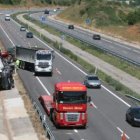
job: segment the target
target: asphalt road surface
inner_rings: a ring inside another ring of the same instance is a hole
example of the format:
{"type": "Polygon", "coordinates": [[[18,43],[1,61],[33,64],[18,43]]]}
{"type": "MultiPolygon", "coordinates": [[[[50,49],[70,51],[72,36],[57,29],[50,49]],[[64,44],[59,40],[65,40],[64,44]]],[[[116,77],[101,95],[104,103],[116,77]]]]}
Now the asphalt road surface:
{"type": "MultiPolygon", "coordinates": [[[[54,125],[50,122],[48,118],[47,119],[49,126],[57,140],[114,140],[120,140],[121,138],[122,131],[125,131],[128,139],[139,140],[140,136],[140,129],[136,127],[136,128],[128,124],[125,120],[125,113],[128,108],[131,104],[130,102],[128,103],[127,99],[123,97],[124,101],[113,91],[103,85],[101,89],[89,89],[87,94],[91,96],[94,106],[88,106],[88,124],[87,129],[56,129],[54,125]]],[[[83,79],[86,73],[79,68],[61,55],[57,52],[55,52],[54,67],[54,72],[52,77],[35,77],[32,72],[21,70],[17,71],[22,79],[25,86],[28,92],[33,99],[37,100],[40,95],[47,94],[52,94],[54,89],[54,83],[62,81],[78,81],[83,82],[83,79]]],[[[32,39],[26,39],[26,32],[20,32],[20,28],[13,20],[9,21],[5,21],[3,16],[0,16],[0,37],[6,47],[11,47],[15,45],[22,45],[26,47],[32,46],[36,45],[41,47],[48,48],[48,46],[44,43],[35,37],[32,39]]],[[[42,109],[41,107],[40,105],[40,109],[42,109]]]]}
{"type": "MultiPolygon", "coordinates": [[[[87,31],[82,30],[75,27],[74,30],[72,30],[68,29],[68,25],[60,22],[55,21],[49,18],[48,17],[47,15],[41,12],[33,14],[31,14],[31,17],[35,18],[37,20],[46,24],[63,32],[69,35],[79,39],[83,41],[93,45],[97,47],[112,53],[116,55],[116,56],[120,56],[120,57],[137,64],[140,66],[140,49],[136,48],[133,47],[125,44],[120,43],[105,37],[101,36],[101,40],[94,40],[92,39],[93,33],[91,33],[87,31]],[[40,20],[42,19],[41,16],[45,17],[45,21],[40,20]]],[[[50,15],[53,14],[52,12],[50,15]]]]}

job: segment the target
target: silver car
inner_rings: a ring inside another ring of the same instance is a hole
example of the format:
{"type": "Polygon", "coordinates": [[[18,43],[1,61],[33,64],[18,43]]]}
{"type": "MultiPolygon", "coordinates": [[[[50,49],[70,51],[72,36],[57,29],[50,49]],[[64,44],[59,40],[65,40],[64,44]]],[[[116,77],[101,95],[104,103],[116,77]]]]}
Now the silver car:
{"type": "Polygon", "coordinates": [[[85,86],[89,88],[101,88],[101,82],[98,77],[97,75],[88,75],[85,77],[84,84],[85,86]]]}
{"type": "Polygon", "coordinates": [[[20,31],[26,31],[26,28],[23,26],[21,26],[20,29],[20,31]]]}

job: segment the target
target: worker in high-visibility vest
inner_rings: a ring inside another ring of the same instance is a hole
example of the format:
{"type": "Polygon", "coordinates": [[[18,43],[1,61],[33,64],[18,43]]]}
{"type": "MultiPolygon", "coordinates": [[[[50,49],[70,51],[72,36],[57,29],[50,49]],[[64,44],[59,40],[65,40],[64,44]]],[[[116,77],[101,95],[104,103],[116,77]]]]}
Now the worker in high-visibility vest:
{"type": "Polygon", "coordinates": [[[20,60],[17,59],[16,62],[16,69],[18,69],[20,65],[20,60]]]}

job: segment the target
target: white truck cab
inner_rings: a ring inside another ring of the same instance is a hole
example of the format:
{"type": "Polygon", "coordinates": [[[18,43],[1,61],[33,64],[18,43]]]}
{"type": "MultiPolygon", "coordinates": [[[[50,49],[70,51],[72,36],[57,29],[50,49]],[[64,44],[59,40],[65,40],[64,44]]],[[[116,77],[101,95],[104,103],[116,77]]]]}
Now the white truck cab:
{"type": "Polygon", "coordinates": [[[53,54],[51,50],[38,50],[37,52],[36,50],[35,59],[35,73],[50,73],[51,76],[52,74],[53,68],[52,64],[53,58],[53,54]]]}

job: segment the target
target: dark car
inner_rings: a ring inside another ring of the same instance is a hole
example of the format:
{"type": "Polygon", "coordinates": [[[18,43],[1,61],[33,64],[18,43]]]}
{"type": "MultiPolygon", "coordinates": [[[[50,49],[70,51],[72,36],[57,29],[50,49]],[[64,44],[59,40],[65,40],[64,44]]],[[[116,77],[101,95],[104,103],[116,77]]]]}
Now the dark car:
{"type": "Polygon", "coordinates": [[[49,14],[49,10],[45,10],[44,13],[45,14],[49,14]]]}
{"type": "Polygon", "coordinates": [[[26,28],[23,26],[21,26],[20,29],[20,31],[26,31],[26,28]]]}
{"type": "Polygon", "coordinates": [[[29,38],[33,38],[33,33],[31,32],[27,32],[26,37],[29,38]]]}
{"type": "Polygon", "coordinates": [[[74,29],[74,25],[68,25],[68,29],[74,29]]]}
{"type": "Polygon", "coordinates": [[[94,40],[101,40],[101,36],[97,34],[94,34],[93,37],[94,40]]]}
{"type": "Polygon", "coordinates": [[[84,80],[84,85],[89,88],[101,88],[101,81],[99,79],[97,75],[87,75],[84,80]]]}
{"type": "Polygon", "coordinates": [[[140,107],[131,107],[127,110],[126,115],[126,121],[128,122],[133,126],[139,126],[140,128],[140,107]]]}

